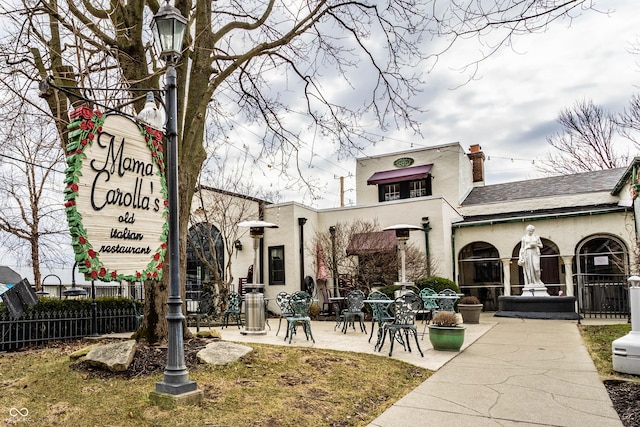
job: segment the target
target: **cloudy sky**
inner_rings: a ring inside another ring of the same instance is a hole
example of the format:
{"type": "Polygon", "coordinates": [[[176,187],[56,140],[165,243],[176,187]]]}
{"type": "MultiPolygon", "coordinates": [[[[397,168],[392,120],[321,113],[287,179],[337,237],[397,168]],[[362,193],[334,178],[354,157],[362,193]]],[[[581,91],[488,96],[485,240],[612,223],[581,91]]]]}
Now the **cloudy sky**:
{"type": "MultiPolygon", "coordinates": [[[[385,134],[385,143],[366,148],[360,157],[365,156],[458,142],[466,149],[473,144],[480,144],[488,160],[486,164],[487,184],[521,180],[542,176],[535,169],[534,162],[543,159],[549,148],[545,138],[560,130],[556,120],[560,110],[573,107],[577,101],[590,100],[613,112],[623,111],[640,81],[640,56],[630,54],[629,50],[640,38],[640,32],[637,28],[639,7],[637,0],[609,0],[600,4],[612,12],[605,14],[589,11],[574,19],[556,22],[544,33],[522,36],[516,39],[513,47],[504,48],[481,64],[472,82],[462,85],[469,78],[460,69],[478,55],[479,47],[474,40],[460,44],[441,57],[433,72],[427,76],[427,85],[420,97],[419,105],[428,112],[420,117],[422,136],[400,131],[385,134]]],[[[338,161],[331,153],[310,147],[302,151],[303,172],[325,187],[322,198],[311,200],[305,191],[287,191],[278,173],[262,165],[254,179],[268,184],[272,190],[281,190],[279,202],[295,201],[321,208],[339,206],[339,176],[345,176],[345,203],[355,202],[354,182],[348,175],[355,173],[355,159],[338,161]]],[[[372,128],[371,133],[380,134],[379,130],[372,128]]]]}

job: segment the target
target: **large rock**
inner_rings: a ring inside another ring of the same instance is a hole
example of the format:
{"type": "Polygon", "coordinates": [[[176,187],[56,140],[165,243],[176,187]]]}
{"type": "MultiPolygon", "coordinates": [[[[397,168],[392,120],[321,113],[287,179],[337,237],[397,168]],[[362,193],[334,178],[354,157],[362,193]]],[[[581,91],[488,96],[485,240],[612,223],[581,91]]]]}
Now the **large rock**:
{"type": "Polygon", "coordinates": [[[85,361],[92,365],[115,372],[126,371],[133,360],[136,349],[136,340],[125,340],[127,341],[118,342],[111,344],[103,345],[93,348],[85,357],[85,361]]]}
{"type": "Polygon", "coordinates": [[[197,357],[201,362],[216,365],[224,365],[232,363],[254,350],[250,347],[225,341],[218,341],[210,343],[203,349],[197,353],[197,357]]]}

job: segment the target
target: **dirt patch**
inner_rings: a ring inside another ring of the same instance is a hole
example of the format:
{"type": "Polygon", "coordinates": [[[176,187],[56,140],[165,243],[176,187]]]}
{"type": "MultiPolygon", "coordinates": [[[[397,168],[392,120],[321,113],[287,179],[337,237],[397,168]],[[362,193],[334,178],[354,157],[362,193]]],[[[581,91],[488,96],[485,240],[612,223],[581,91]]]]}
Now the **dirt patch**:
{"type": "MultiPolygon", "coordinates": [[[[71,365],[72,369],[85,372],[89,375],[102,378],[117,377],[121,377],[128,378],[140,376],[146,376],[164,372],[167,361],[167,346],[151,346],[139,343],[133,361],[127,370],[122,372],[112,372],[93,367],[81,360],[71,365]]],[[[197,353],[213,340],[210,340],[197,338],[184,341],[184,350],[185,364],[189,370],[193,369],[200,363],[197,358],[197,353]]]]}
{"type": "Polygon", "coordinates": [[[640,383],[616,380],[609,380],[604,382],[606,388],[615,409],[622,422],[625,427],[635,427],[640,425],[640,383]]]}

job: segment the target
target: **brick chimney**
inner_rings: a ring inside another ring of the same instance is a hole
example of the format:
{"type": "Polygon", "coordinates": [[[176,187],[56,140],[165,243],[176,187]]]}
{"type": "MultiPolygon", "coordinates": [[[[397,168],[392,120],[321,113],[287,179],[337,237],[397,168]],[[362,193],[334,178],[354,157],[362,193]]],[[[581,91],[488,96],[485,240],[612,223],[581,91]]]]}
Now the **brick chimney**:
{"type": "Polygon", "coordinates": [[[484,169],[484,163],[485,157],[483,153],[479,144],[475,144],[470,146],[470,152],[468,156],[472,164],[473,186],[479,186],[484,185],[485,178],[484,169]]]}

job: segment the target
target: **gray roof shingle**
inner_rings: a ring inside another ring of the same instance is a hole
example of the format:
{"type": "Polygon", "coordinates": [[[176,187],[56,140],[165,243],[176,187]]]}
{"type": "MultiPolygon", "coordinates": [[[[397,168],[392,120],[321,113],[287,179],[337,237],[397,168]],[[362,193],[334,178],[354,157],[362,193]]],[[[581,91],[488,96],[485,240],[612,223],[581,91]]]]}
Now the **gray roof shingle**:
{"type": "Polygon", "coordinates": [[[482,204],[512,200],[545,197],[562,195],[606,191],[611,191],[625,172],[626,168],[616,168],[604,170],[594,171],[576,174],[541,178],[522,181],[475,187],[463,201],[462,206],[482,204]]]}

